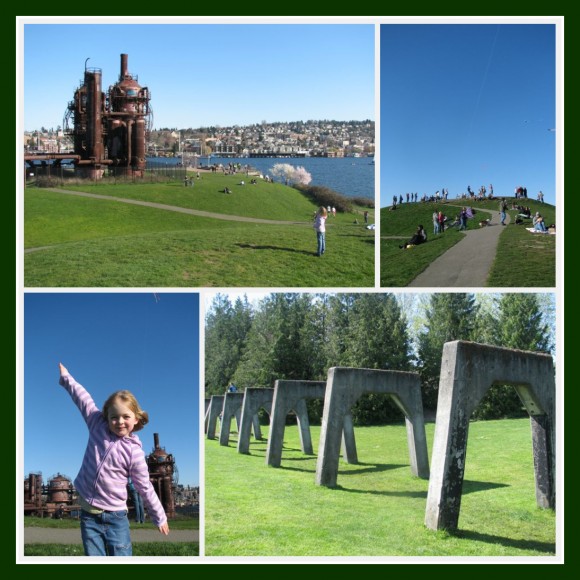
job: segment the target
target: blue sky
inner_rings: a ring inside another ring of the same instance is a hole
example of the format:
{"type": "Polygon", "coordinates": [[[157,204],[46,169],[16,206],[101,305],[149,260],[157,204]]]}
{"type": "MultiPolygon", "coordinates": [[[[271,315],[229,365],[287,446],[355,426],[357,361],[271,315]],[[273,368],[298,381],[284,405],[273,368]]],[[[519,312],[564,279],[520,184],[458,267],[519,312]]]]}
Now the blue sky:
{"type": "Polygon", "coordinates": [[[513,196],[514,188],[520,185],[528,189],[528,197],[535,199],[538,191],[542,191],[546,202],[555,203],[556,177],[556,53],[555,24],[448,24],[400,25],[381,25],[380,42],[380,118],[381,208],[391,204],[393,196],[410,192],[434,194],[437,189],[448,188],[450,199],[465,191],[468,185],[474,190],[493,184],[495,195],[513,196]]]}
{"type": "Polygon", "coordinates": [[[83,77],[86,59],[90,58],[86,67],[102,69],[102,90],[117,82],[120,70],[120,54],[128,53],[128,68],[141,85],[149,88],[154,116],[154,127],[186,128],[213,125],[227,126],[279,121],[290,121],[314,119],[360,120],[375,119],[374,24],[53,24],[24,24],[24,130],[62,126],[64,113],[83,77]]]}
{"type": "Polygon", "coordinates": [[[159,433],[159,444],[174,455],[179,474],[179,483],[199,486],[199,295],[188,293],[25,293],[24,298],[24,478],[31,472],[41,471],[45,480],[59,472],[72,478],[77,475],[87,442],[86,424],[67,393],[59,384],[59,362],[63,363],[69,371],[91,394],[100,408],[111,393],[125,388],[133,392],[143,409],[149,413],[150,423],[138,434],[147,455],[154,447],[154,433],[159,433]]]}

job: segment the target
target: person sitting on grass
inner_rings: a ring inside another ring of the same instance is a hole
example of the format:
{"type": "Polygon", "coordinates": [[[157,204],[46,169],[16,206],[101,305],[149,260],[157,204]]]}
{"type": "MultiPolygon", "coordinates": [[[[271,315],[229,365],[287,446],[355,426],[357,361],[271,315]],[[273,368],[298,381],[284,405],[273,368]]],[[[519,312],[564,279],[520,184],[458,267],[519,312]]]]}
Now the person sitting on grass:
{"type": "Polygon", "coordinates": [[[547,229],[544,222],[543,216],[538,212],[537,211],[533,219],[533,225],[535,230],[538,231],[543,232],[547,232],[547,229]]]}
{"type": "Polygon", "coordinates": [[[419,225],[415,233],[411,239],[407,242],[399,246],[400,249],[405,249],[411,246],[415,246],[427,242],[427,235],[423,227],[423,225],[419,225]]]}

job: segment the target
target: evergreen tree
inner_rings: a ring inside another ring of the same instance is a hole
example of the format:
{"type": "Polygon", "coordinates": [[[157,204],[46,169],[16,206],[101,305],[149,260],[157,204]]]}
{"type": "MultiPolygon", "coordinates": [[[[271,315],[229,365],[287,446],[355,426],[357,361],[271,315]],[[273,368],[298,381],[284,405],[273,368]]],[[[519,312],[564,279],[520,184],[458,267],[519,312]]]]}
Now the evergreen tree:
{"type": "Polygon", "coordinates": [[[499,300],[499,318],[497,326],[496,344],[504,347],[541,352],[549,352],[551,347],[549,329],[544,320],[544,314],[540,308],[538,295],[530,293],[504,293],[499,300]]]}
{"type": "MultiPolygon", "coordinates": [[[[359,368],[409,370],[411,361],[410,344],[406,319],[395,297],[391,294],[370,294],[355,294],[347,314],[348,324],[342,331],[345,337],[344,349],[338,365],[359,368]]],[[[353,409],[352,414],[355,424],[381,424],[402,420],[401,413],[388,395],[369,393],[361,397],[353,409]]]]}
{"type": "Polygon", "coordinates": [[[326,337],[323,352],[323,356],[325,360],[325,365],[324,374],[320,379],[326,379],[327,368],[338,366],[347,366],[345,359],[345,355],[349,342],[348,329],[350,321],[350,314],[358,294],[337,294],[329,297],[325,304],[326,308],[326,327],[325,331],[326,337]]]}
{"type": "Polygon", "coordinates": [[[331,332],[329,321],[331,317],[330,310],[330,305],[331,297],[326,294],[316,294],[313,297],[309,307],[305,313],[304,324],[301,330],[301,335],[300,340],[303,356],[303,361],[306,370],[305,375],[312,380],[326,380],[328,367],[333,365],[328,365],[328,345],[331,332]]]}
{"type": "Polygon", "coordinates": [[[345,366],[380,369],[409,370],[410,354],[410,346],[406,319],[402,312],[396,299],[392,294],[370,294],[358,294],[349,313],[348,327],[346,331],[346,343],[343,358],[345,366]]]}
{"type": "Polygon", "coordinates": [[[311,304],[311,298],[309,294],[273,293],[261,302],[255,314],[252,327],[248,335],[247,347],[234,376],[236,383],[243,388],[252,387],[272,387],[275,379],[307,380],[311,378],[308,351],[303,341],[304,327],[311,304]]]}
{"type": "Polygon", "coordinates": [[[227,295],[217,294],[213,301],[206,318],[205,331],[205,391],[206,397],[216,394],[223,394],[227,386],[231,381],[245,348],[247,336],[252,324],[252,311],[247,299],[238,298],[233,307],[227,295]]]}
{"type": "MultiPolygon", "coordinates": [[[[498,346],[538,352],[549,352],[552,346],[550,329],[545,320],[547,312],[542,309],[538,294],[524,293],[506,293],[496,298],[496,321],[492,326],[493,330],[490,343],[498,346]]],[[[511,385],[492,387],[477,407],[473,414],[473,419],[494,419],[527,415],[526,411],[515,390],[511,385]]]]}
{"type": "Polygon", "coordinates": [[[443,345],[447,342],[457,340],[472,340],[476,322],[477,308],[473,294],[459,293],[435,293],[430,296],[429,302],[426,308],[426,318],[425,329],[418,337],[418,346],[419,368],[422,380],[423,394],[423,406],[428,409],[435,409],[437,404],[440,369],[443,345]]]}

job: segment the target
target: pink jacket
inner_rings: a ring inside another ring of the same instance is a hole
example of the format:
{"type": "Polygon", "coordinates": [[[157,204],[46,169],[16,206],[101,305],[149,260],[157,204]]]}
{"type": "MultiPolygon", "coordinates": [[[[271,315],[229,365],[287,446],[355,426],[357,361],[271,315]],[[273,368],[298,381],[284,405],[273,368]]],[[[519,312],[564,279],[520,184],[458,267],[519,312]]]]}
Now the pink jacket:
{"type": "Polygon", "coordinates": [[[65,388],[80,411],[87,425],[89,432],[89,438],[81,468],[74,482],[77,491],[87,502],[97,508],[109,511],[121,511],[127,508],[127,484],[129,476],[142,498],[154,525],[159,526],[168,520],[159,499],[149,479],[149,474],[141,441],[135,433],[125,437],[119,437],[109,430],[108,422],[97,407],[89,393],[69,373],[60,377],[60,384],[65,388]]]}

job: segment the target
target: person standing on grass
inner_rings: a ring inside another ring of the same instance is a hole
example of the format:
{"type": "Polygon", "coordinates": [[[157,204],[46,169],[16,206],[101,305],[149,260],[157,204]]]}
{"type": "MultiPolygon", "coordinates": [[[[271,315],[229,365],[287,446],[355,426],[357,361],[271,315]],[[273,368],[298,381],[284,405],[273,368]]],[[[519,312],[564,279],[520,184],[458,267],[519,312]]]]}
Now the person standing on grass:
{"type": "Polygon", "coordinates": [[[64,387],[81,413],[89,432],[89,439],[80,470],[74,482],[81,507],[81,533],[85,556],[132,556],[132,549],[127,512],[127,484],[130,479],[143,499],[153,522],[164,536],[169,534],[167,517],[159,499],[149,479],[149,474],[141,442],[135,433],[148,423],[148,414],[141,409],[133,394],[125,390],[115,392],[105,402],[102,411],[97,407],[88,391],[73,378],[61,362],[59,384],[64,387]]]}
{"type": "Polygon", "coordinates": [[[144,523],[145,519],[144,508],[142,499],[140,495],[133,484],[130,477],[128,480],[128,490],[132,497],[135,510],[135,523],[144,523]]]}
{"type": "Polygon", "coordinates": [[[443,233],[445,229],[445,217],[442,211],[439,211],[437,216],[439,229],[439,233],[443,233]]]}
{"type": "Polygon", "coordinates": [[[505,198],[502,198],[499,205],[500,217],[500,224],[504,226],[505,226],[506,213],[508,206],[507,202],[506,202],[505,198]]]}
{"type": "Polygon", "coordinates": [[[432,215],[433,229],[434,227],[434,234],[438,234],[439,233],[439,229],[438,212],[436,211],[434,211],[432,215]]]}
{"type": "Polygon", "coordinates": [[[325,224],[328,214],[326,208],[321,206],[318,211],[315,218],[313,226],[315,230],[317,237],[317,251],[316,255],[320,257],[325,253],[325,224]]]}
{"type": "Polygon", "coordinates": [[[463,207],[460,213],[459,222],[460,220],[460,226],[459,230],[466,230],[467,228],[467,221],[468,217],[467,208],[463,207]]]}

